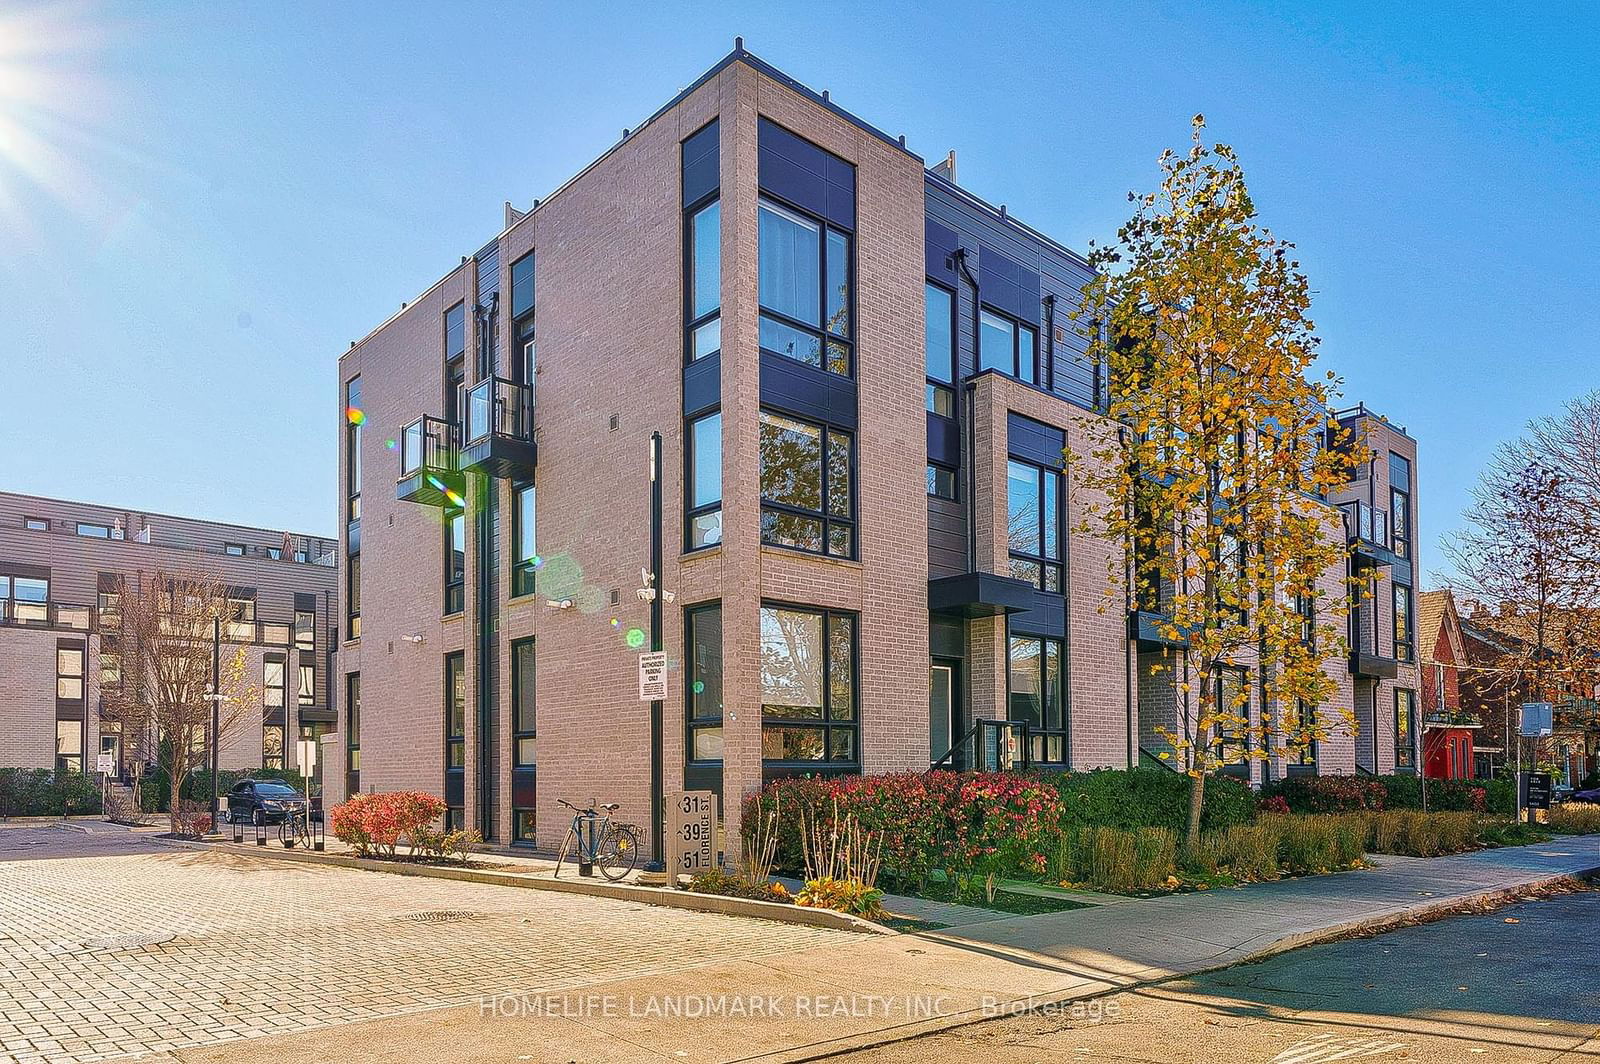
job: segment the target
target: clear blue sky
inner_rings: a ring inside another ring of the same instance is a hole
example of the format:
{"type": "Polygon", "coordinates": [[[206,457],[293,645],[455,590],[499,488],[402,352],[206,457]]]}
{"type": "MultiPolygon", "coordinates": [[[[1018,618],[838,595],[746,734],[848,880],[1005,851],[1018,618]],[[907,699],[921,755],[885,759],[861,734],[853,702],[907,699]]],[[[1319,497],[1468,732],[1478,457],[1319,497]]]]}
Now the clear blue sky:
{"type": "Polygon", "coordinates": [[[934,159],[956,147],[963,184],[1073,247],[1111,236],[1128,209],[1124,193],[1154,184],[1159,151],[1183,144],[1194,111],[1240,151],[1264,221],[1302,248],[1326,361],[1349,379],[1346,391],[1406,426],[1420,441],[1424,544],[1453,524],[1484,455],[1526,420],[1600,384],[1600,16],[1593,5],[1553,3],[1502,17],[1447,9],[1402,19],[1391,4],[1035,5],[772,4],[749,12],[712,3],[638,5],[43,3],[0,1],[0,487],[313,532],[335,528],[336,359],[342,350],[500,229],[502,201],[544,196],[727,52],[736,33],[751,50],[934,159]]]}

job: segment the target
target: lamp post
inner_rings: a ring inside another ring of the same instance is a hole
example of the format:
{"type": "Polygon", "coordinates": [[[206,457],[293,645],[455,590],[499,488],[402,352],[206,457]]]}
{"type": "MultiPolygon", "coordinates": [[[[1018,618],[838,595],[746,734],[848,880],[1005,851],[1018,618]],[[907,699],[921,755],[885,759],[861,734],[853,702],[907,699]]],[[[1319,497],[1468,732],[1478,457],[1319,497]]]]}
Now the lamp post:
{"type": "Polygon", "coordinates": [[[211,756],[210,760],[211,800],[211,819],[213,830],[216,825],[220,806],[218,780],[220,753],[220,704],[223,698],[219,690],[220,656],[220,613],[213,617],[213,647],[210,689],[206,696],[211,705],[211,756]]]}
{"type": "MultiPolygon", "coordinates": [[[[661,476],[662,436],[659,431],[651,433],[649,453],[649,478],[651,494],[651,571],[655,593],[649,600],[649,639],[651,652],[659,652],[662,648],[662,491],[661,476]]],[[[664,804],[663,701],[654,699],[650,705],[651,783],[651,859],[645,866],[644,871],[657,874],[665,872],[663,831],[664,825],[664,804]]]]}

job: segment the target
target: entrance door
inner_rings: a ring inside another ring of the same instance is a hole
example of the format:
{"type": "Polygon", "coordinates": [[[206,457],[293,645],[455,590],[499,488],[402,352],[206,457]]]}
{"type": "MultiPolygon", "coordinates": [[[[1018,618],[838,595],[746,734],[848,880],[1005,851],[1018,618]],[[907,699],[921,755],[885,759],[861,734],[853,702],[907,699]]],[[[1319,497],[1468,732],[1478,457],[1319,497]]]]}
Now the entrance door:
{"type": "MultiPolygon", "coordinates": [[[[930,733],[930,764],[938,761],[949,752],[952,741],[959,736],[958,697],[956,683],[956,665],[951,662],[933,662],[930,667],[930,698],[929,711],[930,733]]],[[[960,767],[955,764],[946,767],[960,767]]]]}

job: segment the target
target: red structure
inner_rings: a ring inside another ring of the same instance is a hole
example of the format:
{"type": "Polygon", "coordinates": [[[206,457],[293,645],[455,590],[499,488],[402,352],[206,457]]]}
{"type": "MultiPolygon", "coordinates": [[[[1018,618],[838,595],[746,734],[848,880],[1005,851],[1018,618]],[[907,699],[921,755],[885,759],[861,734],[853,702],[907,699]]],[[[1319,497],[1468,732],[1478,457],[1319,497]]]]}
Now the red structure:
{"type": "Polygon", "coordinates": [[[1477,719],[1462,711],[1460,697],[1460,668],[1468,662],[1465,642],[1453,595],[1448,591],[1430,591],[1419,596],[1419,623],[1418,628],[1421,663],[1423,726],[1423,769],[1425,777],[1431,779],[1469,779],[1474,777],[1475,733],[1482,725],[1477,719]]]}

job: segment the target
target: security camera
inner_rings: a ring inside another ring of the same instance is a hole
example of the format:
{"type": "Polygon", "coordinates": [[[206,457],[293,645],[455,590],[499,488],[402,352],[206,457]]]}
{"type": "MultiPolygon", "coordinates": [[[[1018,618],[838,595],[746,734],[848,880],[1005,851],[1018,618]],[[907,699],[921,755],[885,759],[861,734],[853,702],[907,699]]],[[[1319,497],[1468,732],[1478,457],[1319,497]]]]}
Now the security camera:
{"type": "Polygon", "coordinates": [[[546,600],[546,606],[551,608],[563,610],[571,608],[574,604],[572,599],[567,598],[559,600],[550,599],[546,600]]]}
{"type": "Polygon", "coordinates": [[[416,644],[421,644],[425,641],[425,637],[421,634],[413,634],[405,637],[406,641],[416,644]]]}

